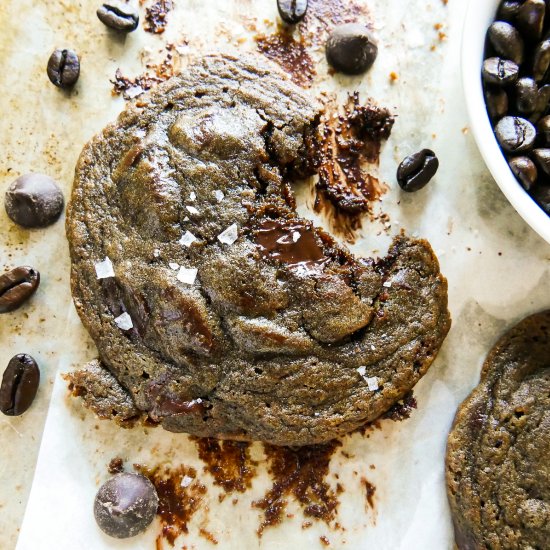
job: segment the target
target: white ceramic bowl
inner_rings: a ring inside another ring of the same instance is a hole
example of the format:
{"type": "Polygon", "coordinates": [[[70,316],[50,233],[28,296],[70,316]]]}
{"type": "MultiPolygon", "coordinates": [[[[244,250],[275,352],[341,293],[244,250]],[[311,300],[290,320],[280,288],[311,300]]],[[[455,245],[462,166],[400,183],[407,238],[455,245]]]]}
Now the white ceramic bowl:
{"type": "Polygon", "coordinates": [[[462,40],[462,72],[463,86],[472,130],[479,149],[485,162],[493,177],[507,198],[524,220],[543,238],[550,243],[550,218],[531,198],[518,183],[512,173],[504,156],[501,151],[494,135],[486,109],[482,86],[481,71],[486,32],[495,17],[500,0],[470,0],[467,10],[462,40]]]}

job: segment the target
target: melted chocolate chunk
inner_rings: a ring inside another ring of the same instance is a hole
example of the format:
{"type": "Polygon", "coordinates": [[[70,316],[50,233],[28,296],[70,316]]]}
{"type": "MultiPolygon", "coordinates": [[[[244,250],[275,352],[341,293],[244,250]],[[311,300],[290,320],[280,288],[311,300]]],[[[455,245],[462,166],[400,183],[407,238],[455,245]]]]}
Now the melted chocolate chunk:
{"type": "Polygon", "coordinates": [[[254,236],[255,241],[263,257],[278,261],[293,266],[304,264],[309,265],[314,263],[321,264],[327,260],[322,248],[317,241],[314,231],[301,220],[285,220],[279,219],[275,220],[267,219],[256,229],[254,236]]]}

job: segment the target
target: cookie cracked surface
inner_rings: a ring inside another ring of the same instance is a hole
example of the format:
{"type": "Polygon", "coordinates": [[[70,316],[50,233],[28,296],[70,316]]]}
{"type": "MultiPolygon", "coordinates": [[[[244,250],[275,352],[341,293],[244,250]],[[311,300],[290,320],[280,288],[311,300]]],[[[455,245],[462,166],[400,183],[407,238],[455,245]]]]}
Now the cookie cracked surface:
{"type": "Polygon", "coordinates": [[[216,55],[206,57],[136,101],[85,147],[78,162],[67,224],[72,264],[72,292],[79,315],[96,343],[102,363],[128,392],[137,408],[169,430],[205,436],[262,440],[279,445],[304,445],[327,441],[373,420],[402,398],[428,369],[449,329],[447,286],[428,242],[398,236],[384,260],[358,258],[296,213],[290,181],[311,174],[308,141],[319,117],[312,100],[277,70],[253,58],[216,55]],[[112,263],[115,276],[98,280],[94,267],[108,257],[112,263]],[[124,331],[115,320],[125,313],[133,327],[124,331]]]}
{"type": "Polygon", "coordinates": [[[484,364],[479,384],[459,408],[448,440],[446,466],[448,495],[454,522],[456,542],[459,550],[500,549],[547,549],[550,535],[550,310],[528,317],[515,326],[500,339],[488,356],[484,364]]]}

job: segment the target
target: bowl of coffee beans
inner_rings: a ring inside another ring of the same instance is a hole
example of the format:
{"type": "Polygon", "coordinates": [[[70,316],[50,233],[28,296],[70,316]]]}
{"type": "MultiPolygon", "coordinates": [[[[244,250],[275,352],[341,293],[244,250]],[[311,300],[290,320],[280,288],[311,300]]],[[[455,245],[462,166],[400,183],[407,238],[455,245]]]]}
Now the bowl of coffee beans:
{"type": "Polygon", "coordinates": [[[550,243],[550,2],[543,0],[470,0],[465,22],[462,50],[463,85],[473,133],[484,160],[500,188],[517,211],[536,232],[550,243]]]}

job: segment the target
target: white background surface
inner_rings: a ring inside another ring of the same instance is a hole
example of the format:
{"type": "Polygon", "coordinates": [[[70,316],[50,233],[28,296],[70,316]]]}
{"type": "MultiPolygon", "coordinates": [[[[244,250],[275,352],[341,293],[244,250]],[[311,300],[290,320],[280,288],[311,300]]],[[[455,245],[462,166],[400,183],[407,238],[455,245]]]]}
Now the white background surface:
{"type": "MultiPolygon", "coordinates": [[[[339,473],[347,491],[341,496],[339,519],[346,532],[334,532],[321,523],[302,531],[300,513],[280,527],[266,531],[260,544],[255,534],[259,519],[249,502],[262,496],[269,479],[261,474],[235,507],[217,502],[217,489],[208,488],[209,513],[203,508],[192,519],[189,536],[176,547],[209,548],[208,542],[197,537],[197,530],[204,525],[221,541],[217,548],[322,548],[319,537],[326,534],[334,548],[451,548],[451,533],[443,477],[445,438],[457,405],[477,382],[482,359],[504,328],[530,313],[550,306],[550,247],[529,228],[506,201],[482,163],[472,139],[461,90],[459,52],[465,1],[369,0],[370,19],[380,43],[380,56],[370,73],[362,79],[329,76],[321,51],[317,52],[319,74],[313,90],[360,91],[364,99],[369,95],[398,115],[392,136],[383,151],[380,178],[392,185],[381,206],[390,213],[393,234],[401,228],[430,239],[449,282],[449,302],[454,324],[436,362],[414,391],[420,408],[401,425],[387,421],[367,439],[356,435],[345,440],[343,448],[354,456],[347,460],[338,452],[331,464],[331,471],[339,473]],[[400,158],[423,147],[433,148],[440,158],[440,171],[428,187],[416,194],[402,195],[393,181],[400,158]],[[375,511],[365,509],[364,493],[353,470],[376,484],[375,511]],[[389,73],[397,72],[399,80],[391,85],[389,73]],[[439,40],[436,24],[447,37],[439,40]]],[[[0,210],[0,257],[4,268],[30,263],[42,272],[42,285],[31,303],[12,314],[0,316],[0,365],[5,365],[13,354],[25,351],[37,357],[43,373],[38,401],[20,418],[0,417],[0,549],[14,548],[28,496],[50,396],[52,400],[29,504],[18,548],[22,550],[93,548],[154,548],[156,525],[145,536],[119,543],[102,535],[93,522],[92,503],[96,489],[107,477],[106,464],[116,455],[127,457],[130,463],[151,460],[201,466],[194,447],[185,438],[154,430],[121,431],[105,422],[98,422],[65,397],[66,389],[57,374],[94,357],[94,348],[72,308],[68,284],[69,264],[62,220],[48,230],[20,231],[0,210]],[[147,449],[157,447],[153,457],[147,449]]],[[[277,20],[274,0],[177,0],[164,36],[150,36],[141,30],[117,40],[95,17],[96,1],[1,0],[0,19],[4,22],[0,42],[0,192],[17,176],[31,170],[44,172],[58,178],[68,198],[76,158],[85,142],[118,114],[124,103],[111,97],[109,80],[119,66],[125,75],[141,72],[145,47],[155,54],[165,42],[188,38],[190,54],[219,49],[254,47],[242,17],[277,20]],[[69,95],[50,86],[44,70],[51,49],[71,45],[82,57],[82,74],[75,91],[69,95]]],[[[355,252],[383,251],[389,239],[367,223],[355,252]]],[[[301,212],[313,217],[307,206],[310,197],[303,191],[301,212]]],[[[208,475],[200,479],[211,487],[208,475]]]]}

